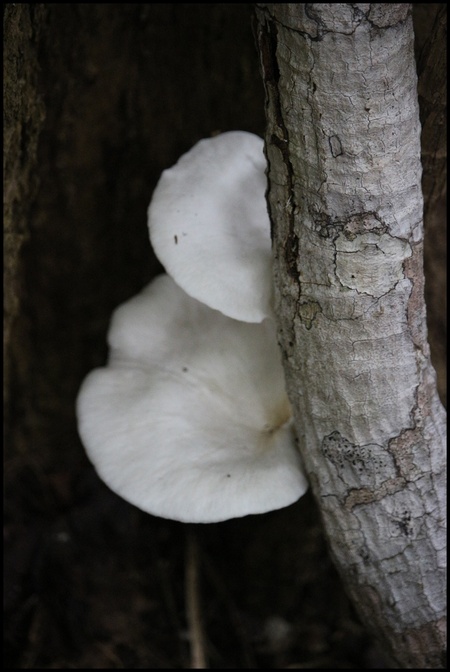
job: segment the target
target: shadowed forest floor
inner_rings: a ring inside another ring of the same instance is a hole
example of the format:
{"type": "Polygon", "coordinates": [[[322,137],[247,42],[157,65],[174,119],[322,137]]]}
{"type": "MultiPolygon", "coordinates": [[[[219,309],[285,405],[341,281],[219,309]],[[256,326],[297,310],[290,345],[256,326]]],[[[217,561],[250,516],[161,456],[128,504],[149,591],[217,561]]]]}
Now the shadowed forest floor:
{"type": "Polygon", "coordinates": [[[208,525],[186,525],[152,517],[127,504],[101,485],[91,468],[43,474],[37,464],[14,464],[10,481],[5,530],[6,550],[6,641],[4,667],[11,668],[107,668],[195,668],[195,647],[200,647],[207,666],[213,669],[266,668],[368,669],[384,667],[381,655],[365,633],[349,603],[327,555],[314,504],[309,494],[292,506],[276,512],[208,525]],[[190,623],[193,638],[189,634],[189,611],[192,598],[198,604],[201,623],[190,623]],[[187,598],[188,586],[194,580],[193,593],[187,598]]]}

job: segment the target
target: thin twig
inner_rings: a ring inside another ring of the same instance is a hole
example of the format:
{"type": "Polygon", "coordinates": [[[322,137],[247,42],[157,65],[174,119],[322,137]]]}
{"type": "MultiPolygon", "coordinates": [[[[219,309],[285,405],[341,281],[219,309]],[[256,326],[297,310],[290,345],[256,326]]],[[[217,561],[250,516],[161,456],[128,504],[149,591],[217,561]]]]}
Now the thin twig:
{"type": "Polygon", "coordinates": [[[242,649],[243,661],[247,669],[256,669],[257,665],[252,646],[249,640],[242,622],[240,611],[235,602],[229,587],[224,580],[217,567],[203,550],[202,558],[202,562],[207,580],[211,582],[212,586],[216,593],[217,597],[223,604],[230,620],[233,630],[241,645],[242,649]]]}
{"type": "Polygon", "coordinates": [[[195,532],[192,528],[188,528],[186,542],[186,563],[185,586],[185,596],[188,628],[191,646],[191,669],[207,669],[207,664],[205,646],[205,636],[201,614],[199,576],[199,561],[198,544],[195,532]]]}

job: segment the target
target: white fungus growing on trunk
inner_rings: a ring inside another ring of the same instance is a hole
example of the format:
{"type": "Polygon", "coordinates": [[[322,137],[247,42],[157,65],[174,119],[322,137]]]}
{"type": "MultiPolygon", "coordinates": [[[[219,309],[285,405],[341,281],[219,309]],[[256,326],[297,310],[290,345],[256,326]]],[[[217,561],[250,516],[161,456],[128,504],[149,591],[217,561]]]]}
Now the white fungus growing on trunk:
{"type": "Polygon", "coordinates": [[[266,162],[263,151],[263,140],[254,134],[241,131],[233,131],[200,141],[171,168],[164,171],[154,192],[148,211],[150,238],[156,254],[168,273],[187,293],[210,307],[236,319],[249,322],[259,322],[272,314],[272,265],[270,225],[265,198],[266,180],[266,162]]]}
{"type": "Polygon", "coordinates": [[[271,320],[251,324],[234,320],[188,296],[167,275],[158,277],[140,293],[115,311],[109,334],[110,355],[107,367],[93,371],[84,382],[77,400],[79,430],[88,455],[100,476],[113,491],[148,513],[185,522],[215,522],[281,508],[295,502],[308,488],[297,451],[274,324],[271,320]]]}

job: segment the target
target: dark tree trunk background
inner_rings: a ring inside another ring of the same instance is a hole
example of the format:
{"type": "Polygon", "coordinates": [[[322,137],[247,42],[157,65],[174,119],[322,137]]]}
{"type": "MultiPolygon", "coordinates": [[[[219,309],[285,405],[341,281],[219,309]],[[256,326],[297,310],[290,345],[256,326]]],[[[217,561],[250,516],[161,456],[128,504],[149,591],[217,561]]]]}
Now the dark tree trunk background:
{"type": "MultiPolygon", "coordinates": [[[[217,131],[236,129],[264,133],[264,93],[250,24],[251,6],[228,4],[7,4],[4,9],[4,234],[5,302],[4,374],[6,471],[5,478],[5,667],[10,668],[176,668],[189,666],[183,581],[186,526],[146,515],[116,497],[98,480],[86,458],[75,428],[74,401],[84,375],[106,361],[106,330],[112,310],[161,270],[147,241],[146,208],[159,175],[198,140],[217,131]]],[[[214,525],[196,526],[200,549],[201,593],[210,667],[312,667],[371,668],[383,663],[354,614],[330,563],[312,500],[308,495],[286,510],[214,525]]],[[[428,264],[434,272],[430,292],[432,349],[441,382],[445,339],[442,329],[445,266],[439,265],[443,216],[435,216],[434,237],[428,264]]],[[[431,13],[420,4],[420,51],[440,5],[430,5],[431,13]]]]}

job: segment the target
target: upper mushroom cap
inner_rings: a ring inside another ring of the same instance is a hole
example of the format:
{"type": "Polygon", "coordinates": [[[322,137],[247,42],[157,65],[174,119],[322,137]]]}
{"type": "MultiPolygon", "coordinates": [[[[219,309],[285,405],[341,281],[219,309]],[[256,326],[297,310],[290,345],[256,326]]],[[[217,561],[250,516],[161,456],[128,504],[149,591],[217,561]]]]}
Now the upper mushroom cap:
{"type": "Polygon", "coordinates": [[[141,509],[155,515],[185,522],[214,522],[280,508],[295,502],[307,488],[294,438],[280,357],[272,320],[252,324],[236,321],[210,309],[187,295],[167,275],[158,277],[138,295],[115,310],[109,334],[110,358],[107,367],[93,371],[83,383],[77,401],[79,430],[88,455],[100,476],[112,490],[141,509]]]}
{"type": "Polygon", "coordinates": [[[235,319],[250,322],[259,322],[271,314],[272,296],[272,266],[270,225],[265,198],[266,180],[265,172],[266,162],[263,150],[263,140],[254,134],[241,131],[231,131],[199,142],[171,168],[164,171],[154,192],[148,211],[150,239],[156,254],[167,271],[185,292],[205,304],[235,319]]]}

